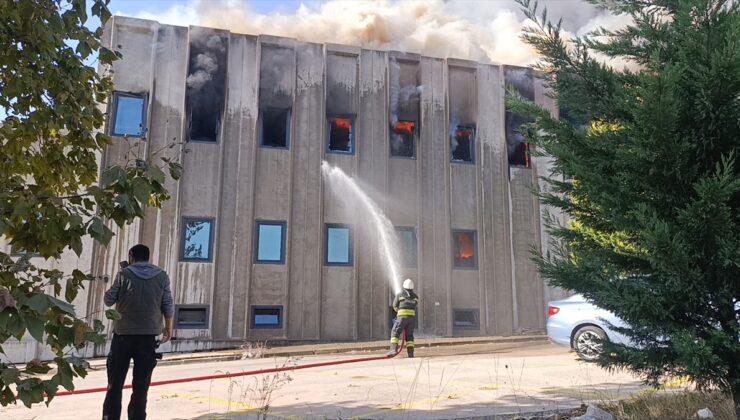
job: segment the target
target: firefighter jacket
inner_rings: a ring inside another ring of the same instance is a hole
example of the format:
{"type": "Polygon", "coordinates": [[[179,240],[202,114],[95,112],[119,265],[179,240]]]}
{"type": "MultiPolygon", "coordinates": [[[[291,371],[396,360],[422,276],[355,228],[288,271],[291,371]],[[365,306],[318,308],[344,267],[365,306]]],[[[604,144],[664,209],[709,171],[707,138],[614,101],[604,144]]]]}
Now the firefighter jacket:
{"type": "Polygon", "coordinates": [[[416,310],[418,303],[418,297],[413,290],[405,289],[395,297],[393,304],[393,308],[399,318],[412,317],[416,317],[416,310]]]}

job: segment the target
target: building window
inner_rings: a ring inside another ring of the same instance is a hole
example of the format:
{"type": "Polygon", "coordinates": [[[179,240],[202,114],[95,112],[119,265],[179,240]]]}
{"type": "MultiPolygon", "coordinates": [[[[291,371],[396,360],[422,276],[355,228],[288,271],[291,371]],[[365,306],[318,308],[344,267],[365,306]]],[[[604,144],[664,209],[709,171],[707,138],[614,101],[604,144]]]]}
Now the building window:
{"type": "Polygon", "coordinates": [[[476,232],[471,230],[454,230],[453,235],[454,268],[473,269],[477,269],[477,257],[476,236],[476,232]]]}
{"type": "Polygon", "coordinates": [[[456,127],[450,138],[452,161],[459,162],[473,162],[475,129],[469,126],[456,126],[456,127]]]}
{"type": "Polygon", "coordinates": [[[175,328],[180,329],[208,329],[208,306],[184,305],[177,305],[175,309],[175,328]]]}
{"type": "Polygon", "coordinates": [[[193,141],[214,143],[218,141],[222,126],[223,111],[225,107],[226,91],[226,76],[228,65],[228,48],[229,42],[228,35],[224,32],[206,28],[194,28],[189,30],[189,60],[188,75],[186,79],[186,115],[188,122],[188,140],[193,141]]]}
{"type": "Polygon", "coordinates": [[[529,144],[522,141],[513,146],[508,157],[508,161],[510,166],[518,166],[527,168],[531,167],[530,166],[529,144]]]}
{"type": "Polygon", "coordinates": [[[402,263],[404,267],[411,268],[417,268],[417,244],[416,229],[413,227],[396,227],[396,229],[399,240],[400,251],[402,255],[402,263]]]}
{"type": "Polygon", "coordinates": [[[266,147],[281,148],[288,148],[290,128],[290,117],[291,113],[290,109],[265,109],[261,111],[261,145],[266,147]]]}
{"type": "Polygon", "coordinates": [[[392,125],[390,134],[391,156],[396,157],[415,158],[415,148],[416,122],[412,121],[398,121],[392,125]]]}
{"type": "Polygon", "coordinates": [[[112,123],[111,136],[121,136],[140,137],[144,135],[146,124],[146,107],[147,99],[146,95],[138,95],[119,92],[114,92],[113,97],[112,123]]]}
{"type": "Polygon", "coordinates": [[[182,249],[181,260],[185,261],[204,262],[208,262],[212,261],[212,251],[214,219],[196,218],[183,218],[182,243],[182,249]]]}
{"type": "Polygon", "coordinates": [[[36,257],[40,256],[40,253],[36,252],[28,252],[20,248],[15,245],[11,245],[11,249],[10,254],[12,256],[24,256],[28,255],[30,257],[36,257]]]}
{"type": "Polygon", "coordinates": [[[328,119],[328,148],[329,152],[354,154],[353,144],[354,140],[354,116],[330,116],[328,119]]]}
{"type": "Polygon", "coordinates": [[[282,306],[251,306],[251,328],[256,329],[278,329],[282,328],[282,306]]]}
{"type": "Polygon", "coordinates": [[[479,309],[454,309],[454,316],[453,329],[480,329],[479,314],[479,309]]]}
{"type": "Polygon", "coordinates": [[[325,251],[325,265],[352,265],[353,259],[352,237],[350,228],[346,225],[334,224],[326,224],[325,251]]]}
{"type": "Polygon", "coordinates": [[[257,221],[255,252],[255,263],[282,264],[285,262],[285,231],[286,223],[281,221],[257,221]]]}

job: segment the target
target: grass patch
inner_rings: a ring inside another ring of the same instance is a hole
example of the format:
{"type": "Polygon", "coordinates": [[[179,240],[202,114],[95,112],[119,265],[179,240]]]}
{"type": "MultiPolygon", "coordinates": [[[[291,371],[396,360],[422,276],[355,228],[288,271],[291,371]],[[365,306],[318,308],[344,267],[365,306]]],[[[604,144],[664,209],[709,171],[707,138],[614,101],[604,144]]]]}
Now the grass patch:
{"type": "Polygon", "coordinates": [[[695,418],[696,412],[703,408],[709,408],[717,420],[732,420],[736,418],[734,412],[734,405],[731,399],[717,392],[710,392],[706,393],[691,391],[681,392],[663,392],[651,393],[605,405],[604,409],[614,415],[615,419],[622,420],[667,419],[688,419],[695,418]]]}

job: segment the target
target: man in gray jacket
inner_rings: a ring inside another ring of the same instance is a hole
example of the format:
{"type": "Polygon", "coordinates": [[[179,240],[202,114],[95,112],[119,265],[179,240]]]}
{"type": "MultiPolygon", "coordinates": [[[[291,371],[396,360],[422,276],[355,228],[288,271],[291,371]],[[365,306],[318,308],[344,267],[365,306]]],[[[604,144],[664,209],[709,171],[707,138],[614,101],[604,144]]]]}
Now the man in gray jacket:
{"type": "Polygon", "coordinates": [[[120,420],[122,391],[131,359],[134,361],[132,386],[133,391],[128,408],[128,419],[133,420],[146,420],[146,407],[148,390],[156,360],[157,335],[162,334],[161,344],[169,341],[172,336],[174,307],[168,275],[160,268],[148,262],[150,254],[149,248],[139,243],[129,250],[129,264],[119,272],[110,289],[105,292],[104,303],[108,306],[114,305],[122,317],[113,323],[113,338],[107,360],[108,387],[103,408],[103,420],[120,420]],[[164,328],[161,320],[164,316],[164,328]]]}

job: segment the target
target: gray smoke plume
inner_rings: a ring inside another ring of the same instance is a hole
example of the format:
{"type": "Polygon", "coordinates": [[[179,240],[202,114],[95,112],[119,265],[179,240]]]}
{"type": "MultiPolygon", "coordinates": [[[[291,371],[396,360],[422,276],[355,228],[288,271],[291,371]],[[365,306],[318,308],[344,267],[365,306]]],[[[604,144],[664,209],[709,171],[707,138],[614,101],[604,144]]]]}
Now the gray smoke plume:
{"type": "MultiPolygon", "coordinates": [[[[505,138],[506,138],[508,157],[510,162],[515,162],[515,164],[523,164],[525,152],[525,139],[520,130],[520,126],[530,122],[529,118],[520,115],[507,110],[505,123],[506,127],[505,138]]],[[[507,88],[512,87],[523,97],[531,101],[535,100],[534,89],[534,77],[531,69],[527,68],[506,66],[504,69],[505,84],[507,88]]]]}
{"type": "Polygon", "coordinates": [[[213,30],[201,28],[192,28],[189,32],[190,37],[189,72],[186,82],[186,93],[188,113],[190,125],[189,130],[189,140],[217,141],[222,115],[225,103],[225,87],[227,60],[227,45],[228,35],[224,33],[218,33],[213,30]]]}

